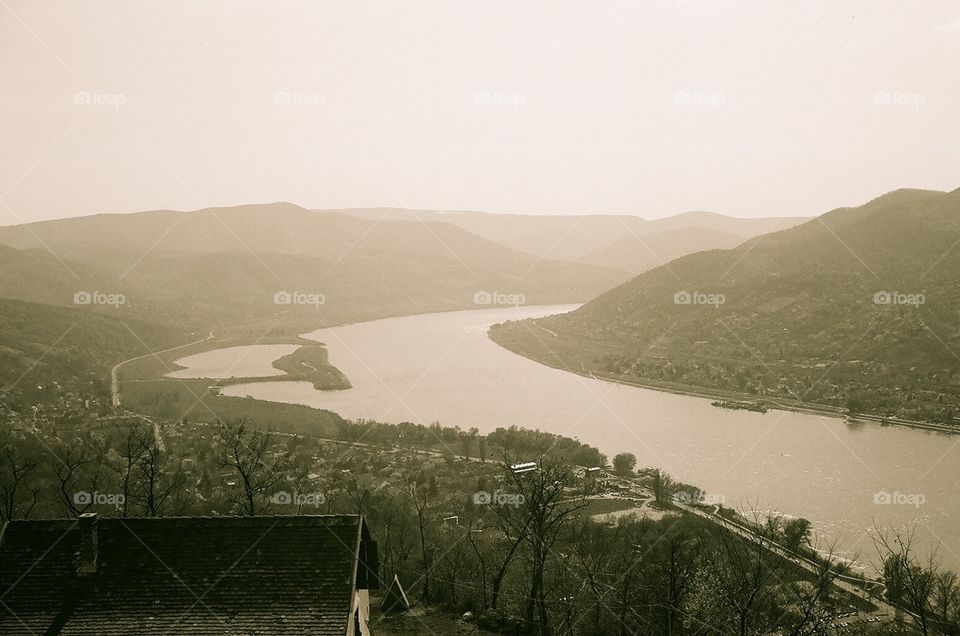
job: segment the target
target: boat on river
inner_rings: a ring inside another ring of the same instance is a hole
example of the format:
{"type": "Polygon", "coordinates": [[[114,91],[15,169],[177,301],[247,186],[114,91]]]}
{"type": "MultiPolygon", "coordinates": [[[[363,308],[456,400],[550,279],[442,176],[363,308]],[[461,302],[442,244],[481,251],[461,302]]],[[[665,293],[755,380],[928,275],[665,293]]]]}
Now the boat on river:
{"type": "Polygon", "coordinates": [[[757,402],[748,401],[718,400],[711,403],[712,406],[735,410],[744,410],[765,413],[769,410],[765,405],[757,402]]]}

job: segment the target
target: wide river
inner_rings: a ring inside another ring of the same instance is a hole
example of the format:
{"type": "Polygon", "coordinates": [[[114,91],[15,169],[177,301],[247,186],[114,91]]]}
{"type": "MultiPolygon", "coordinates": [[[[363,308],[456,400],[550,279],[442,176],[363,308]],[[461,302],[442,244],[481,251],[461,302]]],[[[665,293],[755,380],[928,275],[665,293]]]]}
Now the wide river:
{"type": "MultiPolygon", "coordinates": [[[[912,523],[925,548],[938,544],[945,565],[960,568],[960,437],[901,427],[849,423],[839,419],[776,410],[763,414],[715,408],[708,399],[672,394],[586,378],[538,364],[499,347],[485,335],[490,325],[507,320],[546,315],[572,309],[567,306],[484,309],[403,317],[322,329],[305,336],[327,344],[331,362],[348,376],[354,389],[321,393],[305,382],[267,382],[229,386],[222,393],[330,409],[345,417],[477,427],[483,433],[502,426],[517,425],[572,436],[601,449],[610,457],[623,450],[635,453],[641,466],[661,466],[677,479],[724,498],[728,506],[776,511],[813,520],[821,538],[839,538],[847,555],[858,555],[860,564],[877,563],[871,531],[876,525],[903,527],[912,523]]],[[[236,356],[211,351],[201,363],[204,369],[233,366],[236,356]]]]}

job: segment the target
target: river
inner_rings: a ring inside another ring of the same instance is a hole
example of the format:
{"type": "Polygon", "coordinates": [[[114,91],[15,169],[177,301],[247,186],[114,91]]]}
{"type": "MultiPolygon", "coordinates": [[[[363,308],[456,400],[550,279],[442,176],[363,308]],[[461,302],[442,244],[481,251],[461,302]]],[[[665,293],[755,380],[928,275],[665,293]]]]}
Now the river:
{"type": "MultiPolygon", "coordinates": [[[[305,382],[265,382],[224,387],[223,394],[300,404],[332,410],[345,417],[477,427],[483,433],[501,426],[517,425],[572,436],[599,448],[610,457],[625,450],[636,454],[640,466],[661,466],[677,479],[698,486],[734,507],[776,511],[811,519],[822,540],[839,539],[844,551],[864,564],[877,562],[871,531],[875,525],[901,527],[914,523],[925,548],[937,544],[945,565],[960,567],[960,507],[955,499],[960,481],[960,436],[870,423],[852,424],[836,418],[780,411],[764,414],[715,408],[707,399],[655,391],[586,378],[535,363],[495,345],[486,335],[489,325],[507,320],[546,315],[572,309],[565,306],[484,309],[394,318],[318,330],[304,336],[327,344],[331,362],[346,374],[355,388],[321,393],[305,382]]],[[[208,353],[218,359],[199,360],[205,369],[231,365],[220,353],[208,353]]]]}
{"type": "Polygon", "coordinates": [[[272,366],[274,361],[299,349],[299,345],[289,344],[271,344],[273,345],[241,346],[229,347],[184,357],[175,362],[183,368],[166,374],[166,377],[179,379],[192,378],[225,379],[230,378],[252,378],[284,375],[285,372],[272,366]]]}

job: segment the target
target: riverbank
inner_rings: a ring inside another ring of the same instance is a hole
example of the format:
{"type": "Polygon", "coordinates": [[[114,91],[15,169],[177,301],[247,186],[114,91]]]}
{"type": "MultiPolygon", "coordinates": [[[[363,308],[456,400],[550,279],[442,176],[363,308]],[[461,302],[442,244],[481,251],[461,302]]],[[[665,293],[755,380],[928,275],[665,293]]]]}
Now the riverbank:
{"type": "Polygon", "coordinates": [[[117,364],[113,370],[114,404],[136,412],[142,412],[163,419],[183,420],[187,418],[214,421],[233,421],[242,418],[250,419],[267,428],[292,433],[314,433],[335,436],[344,420],[339,415],[328,410],[290,404],[283,404],[221,395],[221,389],[226,386],[251,382],[309,381],[316,390],[343,390],[351,386],[346,376],[329,363],[326,347],[316,341],[282,335],[262,337],[255,340],[248,337],[216,337],[212,332],[207,338],[162,351],[132,358],[117,364]],[[272,362],[273,366],[284,374],[252,378],[243,377],[218,379],[198,378],[170,378],[167,374],[184,368],[176,360],[225,348],[274,344],[300,345],[295,351],[272,362]]]}
{"type": "Polygon", "coordinates": [[[186,369],[177,360],[222,349],[282,344],[298,345],[296,350],[273,361],[272,367],[284,373],[281,375],[255,376],[241,376],[225,378],[208,378],[210,382],[217,386],[269,381],[308,381],[318,390],[341,390],[351,388],[350,380],[330,363],[325,345],[299,337],[278,336],[263,338],[256,341],[244,338],[216,338],[212,333],[207,338],[171,349],[131,359],[120,363],[114,367],[114,382],[118,394],[123,382],[137,382],[157,380],[205,380],[201,377],[181,378],[168,377],[170,373],[186,369]]]}
{"type": "MultiPolygon", "coordinates": [[[[173,420],[188,412],[190,421],[245,417],[276,430],[296,429],[339,436],[336,413],[349,420],[432,423],[485,433],[513,425],[577,437],[608,454],[632,452],[642,465],[658,466],[686,483],[696,484],[737,507],[750,506],[804,515],[828,538],[842,537],[843,557],[853,558],[872,542],[866,531],[877,523],[896,528],[920,520],[924,546],[939,540],[956,551],[960,538],[951,520],[949,491],[960,470],[946,438],[934,432],[846,422],[821,408],[764,414],[711,407],[708,400],[596,382],[519,356],[489,340],[489,325],[559,312],[557,307],[450,312],[361,323],[311,333],[308,337],[328,344],[330,359],[355,385],[348,391],[317,391],[306,382],[265,382],[224,388],[220,398],[204,394],[211,381],[124,383],[124,402],[130,409],[138,403],[173,420]],[[924,507],[877,505],[873,495],[881,491],[926,494],[924,507]],[[327,427],[318,421],[325,410],[329,419],[327,427]]],[[[955,568],[955,559],[944,557],[955,568]]]]}
{"type": "MultiPolygon", "coordinates": [[[[748,394],[679,385],[668,386],[664,383],[646,382],[614,377],[616,375],[591,372],[579,372],[573,369],[566,369],[583,376],[625,385],[714,400],[742,401],[756,403],[772,410],[796,412],[845,419],[854,423],[877,423],[883,426],[900,426],[952,434],[960,434],[960,428],[933,423],[912,421],[867,414],[858,414],[851,416],[842,409],[813,403],[797,402],[748,394]]],[[[525,356],[532,360],[545,364],[541,361],[525,356]]]]}
{"type": "MultiPolygon", "coordinates": [[[[843,408],[783,398],[774,398],[727,390],[654,380],[643,379],[632,376],[588,369],[581,359],[578,369],[575,364],[568,364],[555,349],[547,350],[550,359],[516,343],[500,336],[494,324],[487,333],[490,340],[512,353],[549,367],[596,379],[634,387],[711,400],[755,403],[768,409],[845,419],[853,423],[875,423],[884,426],[899,426],[954,435],[960,434],[960,428],[931,422],[915,421],[892,417],[858,413],[852,416],[843,408]]],[[[550,332],[554,338],[560,338],[558,334],[550,332]]],[[[542,349],[544,343],[537,341],[542,349]]]]}

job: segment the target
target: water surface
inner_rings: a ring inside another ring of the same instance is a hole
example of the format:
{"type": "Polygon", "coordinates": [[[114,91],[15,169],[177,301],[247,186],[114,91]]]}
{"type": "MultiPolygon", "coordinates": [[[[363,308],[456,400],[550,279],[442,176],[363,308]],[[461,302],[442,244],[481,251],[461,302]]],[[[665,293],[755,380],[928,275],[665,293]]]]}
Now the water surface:
{"type": "Polygon", "coordinates": [[[176,364],[185,368],[166,374],[166,377],[184,379],[208,378],[213,379],[266,377],[284,375],[285,372],[272,366],[272,362],[297,350],[300,345],[290,344],[270,344],[229,347],[217,349],[189,356],[176,360],[176,364]]]}
{"type": "Polygon", "coordinates": [[[491,323],[556,313],[572,307],[529,307],[451,312],[389,319],[322,329],[305,336],[328,345],[331,362],[347,375],[354,388],[343,391],[317,391],[307,382],[268,382],[228,386],[223,393],[330,409],[345,417],[455,425],[487,432],[501,426],[519,425],[576,437],[601,449],[609,458],[621,451],[635,452],[641,466],[661,466],[678,479],[724,497],[728,505],[772,509],[812,519],[824,537],[839,537],[848,553],[860,555],[862,563],[876,559],[870,532],[874,524],[902,526],[914,523],[926,546],[942,540],[941,554],[952,567],[960,566],[960,508],[956,500],[960,477],[960,436],[873,424],[851,424],[840,419],[780,411],[763,414],[715,408],[707,399],[666,393],[591,379],[538,364],[499,347],[485,335],[491,323]],[[923,504],[894,503],[922,498],[923,504]],[[886,492],[893,503],[883,503],[886,492]]]}

